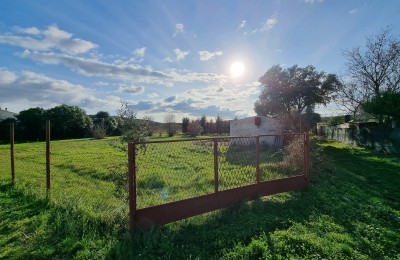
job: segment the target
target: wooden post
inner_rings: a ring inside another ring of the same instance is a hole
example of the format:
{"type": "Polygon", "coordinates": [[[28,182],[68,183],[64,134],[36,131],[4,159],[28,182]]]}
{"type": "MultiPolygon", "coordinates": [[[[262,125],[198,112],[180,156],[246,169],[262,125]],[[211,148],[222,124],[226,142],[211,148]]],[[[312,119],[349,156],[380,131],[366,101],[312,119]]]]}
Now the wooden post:
{"type": "Polygon", "coordinates": [[[217,139],[213,139],[214,145],[214,149],[213,154],[214,152],[214,192],[217,193],[219,188],[219,184],[218,169],[218,141],[217,139]]]}
{"type": "Polygon", "coordinates": [[[307,182],[309,182],[309,142],[308,133],[305,133],[304,136],[304,174],[306,178],[307,182]]]}
{"type": "Polygon", "coordinates": [[[259,168],[260,160],[260,151],[259,136],[257,136],[256,139],[256,182],[259,183],[260,181],[260,166],[259,168]]]}
{"type": "Polygon", "coordinates": [[[50,161],[51,157],[50,140],[50,120],[46,120],[46,195],[48,199],[51,185],[51,174],[50,161]]]}
{"type": "Polygon", "coordinates": [[[14,123],[10,123],[10,153],[11,165],[11,169],[12,185],[15,185],[15,165],[14,148],[14,123]]]}
{"type": "Polygon", "coordinates": [[[136,152],[136,148],[134,143],[128,143],[128,180],[129,202],[129,228],[132,233],[134,230],[135,223],[136,203],[136,152]]]}

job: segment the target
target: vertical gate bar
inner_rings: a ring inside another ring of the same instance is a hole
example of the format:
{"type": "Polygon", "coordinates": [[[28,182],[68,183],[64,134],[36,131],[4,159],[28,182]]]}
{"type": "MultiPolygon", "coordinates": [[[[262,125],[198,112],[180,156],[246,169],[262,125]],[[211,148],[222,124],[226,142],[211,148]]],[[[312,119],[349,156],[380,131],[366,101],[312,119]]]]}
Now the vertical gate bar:
{"type": "Polygon", "coordinates": [[[303,135],[303,155],[304,175],[307,180],[308,180],[308,170],[307,153],[307,135],[305,132],[303,135]]]}
{"type": "Polygon", "coordinates": [[[136,169],[135,164],[136,158],[136,148],[134,143],[128,143],[128,179],[129,201],[129,229],[132,233],[133,232],[135,223],[136,203],[136,169]]]}
{"type": "Polygon", "coordinates": [[[14,123],[10,123],[10,155],[11,165],[11,169],[12,185],[15,185],[15,166],[14,149],[14,123]]]}
{"type": "Polygon", "coordinates": [[[46,189],[47,187],[46,194],[47,198],[49,195],[51,184],[50,176],[51,172],[50,165],[50,152],[51,154],[50,146],[50,120],[46,120],[46,189]]]}
{"type": "Polygon", "coordinates": [[[218,168],[218,141],[217,139],[213,139],[214,145],[214,192],[217,193],[218,191],[219,185],[218,168]]]}
{"type": "Polygon", "coordinates": [[[260,150],[259,137],[261,136],[257,136],[256,139],[256,182],[259,183],[260,181],[260,164],[259,166],[260,162],[260,150]]]}

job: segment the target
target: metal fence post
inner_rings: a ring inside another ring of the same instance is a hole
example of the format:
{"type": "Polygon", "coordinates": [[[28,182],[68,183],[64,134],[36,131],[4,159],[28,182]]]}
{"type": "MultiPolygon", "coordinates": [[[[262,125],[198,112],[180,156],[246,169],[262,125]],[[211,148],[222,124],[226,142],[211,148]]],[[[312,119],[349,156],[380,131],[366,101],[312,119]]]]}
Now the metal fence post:
{"type": "Polygon", "coordinates": [[[12,185],[15,185],[15,166],[14,149],[14,123],[10,123],[10,155],[11,165],[11,169],[12,185]]]}
{"type": "Polygon", "coordinates": [[[218,169],[218,141],[217,139],[213,139],[214,145],[214,192],[217,193],[218,191],[219,186],[218,169]]]}
{"type": "Polygon", "coordinates": [[[50,128],[50,120],[46,120],[46,196],[48,199],[51,185],[51,171],[50,164],[51,155],[50,142],[50,133],[51,135],[50,128]]]}
{"type": "Polygon", "coordinates": [[[136,202],[136,164],[135,166],[136,160],[136,148],[134,143],[128,143],[128,179],[129,201],[129,228],[131,232],[133,232],[135,224],[136,202]]]}
{"type": "Polygon", "coordinates": [[[261,136],[257,136],[256,139],[256,182],[259,183],[260,181],[260,166],[259,168],[260,160],[260,150],[259,137],[261,136]]]}

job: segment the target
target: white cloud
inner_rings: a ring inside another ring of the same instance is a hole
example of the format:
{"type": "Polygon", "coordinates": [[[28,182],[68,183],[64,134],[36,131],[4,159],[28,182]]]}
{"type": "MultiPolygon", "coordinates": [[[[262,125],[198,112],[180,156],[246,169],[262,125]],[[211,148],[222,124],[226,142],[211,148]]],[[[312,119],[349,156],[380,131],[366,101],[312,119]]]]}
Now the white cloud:
{"type": "Polygon", "coordinates": [[[177,23],[175,26],[175,34],[174,32],[173,37],[177,37],[175,36],[179,33],[183,33],[184,31],[184,25],[180,23],[177,23]]]}
{"type": "Polygon", "coordinates": [[[239,30],[245,27],[247,22],[246,20],[242,20],[241,24],[238,26],[237,30],[239,30]]]}
{"type": "Polygon", "coordinates": [[[143,48],[138,48],[134,50],[133,54],[140,57],[144,57],[146,49],[146,47],[141,47],[143,48]]]}
{"type": "Polygon", "coordinates": [[[150,98],[158,98],[159,96],[159,94],[157,93],[150,93],[146,95],[150,98]]]}
{"type": "Polygon", "coordinates": [[[191,52],[189,51],[184,51],[177,48],[178,49],[174,49],[174,52],[176,56],[176,59],[177,61],[185,59],[185,57],[191,52]]]}
{"type": "Polygon", "coordinates": [[[358,10],[359,9],[355,9],[351,10],[347,13],[350,15],[351,15],[355,14],[358,10]]]}
{"type": "Polygon", "coordinates": [[[205,61],[212,59],[217,56],[220,56],[224,53],[221,51],[210,52],[206,51],[200,51],[198,52],[200,60],[205,61]]]}
{"type": "Polygon", "coordinates": [[[17,77],[13,72],[0,68],[0,85],[9,84],[10,84],[16,80],[17,78],[17,77]]]}
{"type": "Polygon", "coordinates": [[[114,79],[127,80],[135,82],[148,82],[152,79],[161,79],[165,80],[171,77],[164,73],[152,70],[152,69],[133,64],[115,64],[103,62],[95,59],[91,59],[73,56],[65,54],[47,53],[24,51],[20,56],[25,57],[47,64],[62,64],[81,74],[88,76],[105,77],[114,79]]]}
{"type": "Polygon", "coordinates": [[[25,34],[38,35],[40,34],[40,30],[39,29],[35,27],[23,28],[19,27],[15,27],[14,30],[17,32],[25,34]]]}
{"type": "Polygon", "coordinates": [[[324,0],[300,0],[303,2],[310,4],[319,3],[324,2],[324,0]]]}
{"type": "Polygon", "coordinates": [[[0,35],[0,43],[12,45],[21,47],[29,50],[46,51],[55,50],[59,50],[66,53],[72,54],[76,54],[85,53],[97,47],[97,45],[89,41],[84,40],[77,38],[73,38],[72,34],[59,29],[56,25],[51,25],[47,29],[40,31],[36,27],[26,28],[21,28],[17,29],[17,32],[24,33],[29,33],[35,37],[15,35],[6,34],[0,35]]]}
{"type": "MultiPolygon", "coordinates": [[[[272,16],[271,17],[266,20],[266,21],[262,23],[260,28],[255,28],[251,33],[253,34],[259,32],[265,32],[270,30],[274,28],[278,23],[278,19],[276,17],[272,16]]],[[[247,35],[247,32],[245,32],[244,35],[247,35]]]]}
{"type": "Polygon", "coordinates": [[[122,85],[120,86],[119,86],[118,90],[121,92],[123,92],[131,94],[139,94],[143,93],[144,89],[144,87],[140,86],[139,87],[133,86],[122,85]]]}
{"type": "Polygon", "coordinates": [[[173,61],[170,57],[167,57],[161,61],[165,62],[172,63],[173,61]]]}
{"type": "Polygon", "coordinates": [[[272,18],[267,19],[263,25],[261,29],[261,31],[266,31],[271,29],[275,27],[278,22],[279,21],[275,18],[274,18],[270,17],[272,18]]]}

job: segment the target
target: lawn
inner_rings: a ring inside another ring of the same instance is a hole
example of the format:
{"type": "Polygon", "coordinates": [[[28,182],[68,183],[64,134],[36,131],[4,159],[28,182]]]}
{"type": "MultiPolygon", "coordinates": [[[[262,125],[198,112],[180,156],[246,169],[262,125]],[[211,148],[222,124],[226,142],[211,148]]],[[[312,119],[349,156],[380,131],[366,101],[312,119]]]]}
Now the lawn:
{"type": "MultiPolygon", "coordinates": [[[[372,259],[400,259],[400,158],[332,142],[320,141],[313,148],[313,162],[311,183],[307,190],[264,197],[251,202],[242,202],[231,207],[151,229],[136,231],[132,236],[127,232],[125,223],[127,210],[123,192],[119,190],[121,177],[118,173],[111,174],[124,160],[125,153],[119,153],[104,140],[100,149],[96,148],[91,140],[60,141],[70,146],[70,154],[64,152],[57,156],[64,160],[58,160],[53,146],[54,175],[59,175],[60,180],[54,183],[64,183],[63,192],[58,195],[56,185],[51,194],[51,203],[46,203],[44,190],[34,187],[34,180],[43,179],[44,176],[17,176],[17,181],[25,184],[12,188],[9,183],[9,172],[0,172],[0,258],[62,258],[159,259],[285,259],[289,258],[372,259]],[[90,191],[88,197],[76,198],[74,187],[79,191],[90,191]],[[81,163],[75,166],[72,157],[80,153],[81,163]],[[63,196],[76,199],[69,204],[61,203],[63,196]],[[70,142],[78,142],[81,150],[76,150],[70,142]],[[92,154],[90,161],[83,159],[88,153],[92,154]],[[95,154],[99,160],[93,159],[95,154]],[[69,162],[63,158],[71,158],[69,162]]],[[[45,166],[43,161],[37,161],[33,155],[44,148],[33,148],[37,143],[19,145],[29,151],[19,156],[26,156],[26,169],[45,166]]],[[[150,185],[151,190],[164,190],[167,180],[160,178],[145,181],[150,176],[143,171],[142,185],[150,185]]],[[[226,162],[226,168],[247,175],[246,169],[252,167],[244,160],[238,164],[226,162]]],[[[199,187],[185,194],[176,187],[166,193],[186,197],[199,187]]],[[[264,165],[266,172],[273,172],[280,167],[264,165]]],[[[0,146],[0,158],[7,158],[7,152],[0,146]]],[[[274,161],[279,157],[270,152],[263,157],[270,156],[274,161]]],[[[188,175],[189,184],[200,180],[188,175]]],[[[185,167],[178,164],[169,167],[183,167],[175,170],[179,172],[185,167]]],[[[165,165],[170,164],[172,158],[165,158],[165,165]]],[[[250,175],[243,178],[243,182],[255,177],[250,175]]],[[[208,151],[200,161],[208,160],[208,151]]],[[[205,164],[192,162],[199,167],[205,164]]],[[[205,169],[196,169],[199,173],[205,169]]]]}

